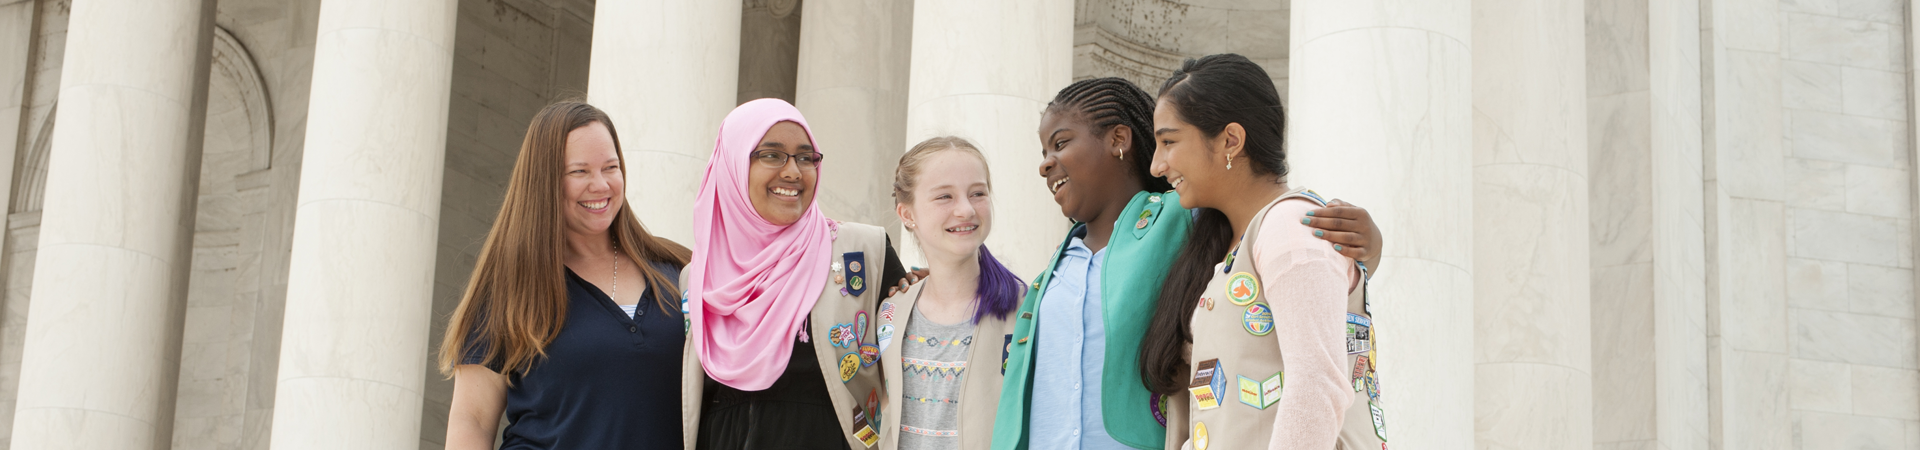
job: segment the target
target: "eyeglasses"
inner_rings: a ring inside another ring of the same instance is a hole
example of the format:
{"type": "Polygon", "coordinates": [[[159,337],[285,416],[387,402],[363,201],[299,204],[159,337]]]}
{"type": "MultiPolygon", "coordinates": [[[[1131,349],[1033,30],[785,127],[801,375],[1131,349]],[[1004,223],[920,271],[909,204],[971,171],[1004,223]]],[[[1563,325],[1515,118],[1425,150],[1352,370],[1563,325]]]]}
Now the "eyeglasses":
{"type": "Polygon", "coordinates": [[[765,168],[776,169],[785,167],[789,158],[797,161],[800,168],[805,169],[814,168],[823,158],[823,154],[816,152],[806,152],[795,154],[789,154],[784,152],[772,150],[763,150],[752,153],[753,162],[765,168]]]}

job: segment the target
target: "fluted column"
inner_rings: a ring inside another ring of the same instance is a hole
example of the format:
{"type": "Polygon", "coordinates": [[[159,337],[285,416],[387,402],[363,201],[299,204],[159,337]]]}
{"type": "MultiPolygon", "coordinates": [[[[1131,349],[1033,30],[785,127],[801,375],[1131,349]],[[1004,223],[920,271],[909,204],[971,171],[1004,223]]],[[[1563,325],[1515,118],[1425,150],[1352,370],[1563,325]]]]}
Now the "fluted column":
{"type": "Polygon", "coordinates": [[[804,113],[823,151],[830,153],[830,176],[822,178],[817,200],[829,217],[891,228],[899,223],[892,207],[891,176],[903,150],[913,3],[894,0],[858,0],[854,1],[811,1],[802,3],[796,106],[804,113]]]}
{"type": "MultiPolygon", "coordinates": [[[[920,0],[915,2],[906,137],[899,150],[930,137],[950,134],[971,140],[986,155],[993,179],[997,220],[987,243],[1013,272],[1026,277],[1046,268],[1046,259],[1064,236],[1066,223],[1038,172],[1037,130],[1041,112],[1057,91],[1071,82],[1073,2],[1068,0],[920,0]]],[[[915,244],[900,245],[903,258],[913,265],[921,259],[915,244]]]]}
{"type": "Polygon", "coordinates": [[[273,449],[397,449],[418,447],[429,326],[444,160],[456,7],[456,0],[325,0],[320,7],[308,117],[275,398],[271,443],[273,449]]]}
{"type": "Polygon", "coordinates": [[[1589,272],[1584,7],[1582,0],[1473,0],[1473,196],[1476,449],[1593,449],[1590,276],[1589,272]]]}
{"type": "Polygon", "coordinates": [[[1468,449],[1474,446],[1473,178],[1470,0],[1352,2],[1341,0],[1293,0],[1291,20],[1290,182],[1368,207],[1387,237],[1383,265],[1371,286],[1380,342],[1379,358],[1386,388],[1382,391],[1388,441],[1432,449],[1468,449]]]}
{"type": "Polygon", "coordinates": [[[709,1],[601,1],[596,3],[588,92],[589,102],[606,111],[615,124],[628,165],[627,198],[636,214],[652,233],[692,247],[692,223],[689,215],[722,121],[737,103],[742,3],[736,0],[709,1]]]}
{"type": "Polygon", "coordinates": [[[200,142],[213,12],[211,1],[79,0],[72,3],[43,210],[11,449],[161,449],[170,446],[178,361],[200,160],[200,142]]]}

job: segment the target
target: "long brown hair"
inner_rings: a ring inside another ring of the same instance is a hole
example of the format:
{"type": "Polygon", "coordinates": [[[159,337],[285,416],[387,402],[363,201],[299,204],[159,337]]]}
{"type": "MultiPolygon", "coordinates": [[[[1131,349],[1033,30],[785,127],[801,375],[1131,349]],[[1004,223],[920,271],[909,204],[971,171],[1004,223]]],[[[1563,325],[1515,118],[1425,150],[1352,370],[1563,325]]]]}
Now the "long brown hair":
{"type": "MultiPolygon", "coordinates": [[[[500,210],[482,248],[464,296],[449,320],[440,348],[439,369],[448,377],[471,349],[484,349],[483,362],[497,366],[499,373],[526,372],[544,353],[544,347],[557,336],[566,318],[568,302],[564,261],[564,206],[566,202],[562,181],[568,133],[593,123],[601,123],[613,139],[624,177],[627,169],[614,125],[604,112],[581,101],[563,101],[549,105],[536,114],[528,128],[500,210]]],[[[691,254],[685,246],[651,235],[633,214],[630,203],[621,205],[613,222],[611,235],[615,248],[637,262],[661,262],[683,267],[691,254]]],[[[675,283],[650,264],[637,264],[662,311],[679,311],[667,302],[681,295],[675,283]]]]}

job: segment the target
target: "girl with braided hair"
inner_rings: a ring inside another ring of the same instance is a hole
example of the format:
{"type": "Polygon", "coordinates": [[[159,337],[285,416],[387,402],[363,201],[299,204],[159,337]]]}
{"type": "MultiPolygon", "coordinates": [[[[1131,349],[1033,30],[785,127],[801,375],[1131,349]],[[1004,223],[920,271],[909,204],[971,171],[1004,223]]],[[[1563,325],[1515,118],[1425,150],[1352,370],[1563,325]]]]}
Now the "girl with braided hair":
{"type": "MultiPolygon", "coordinates": [[[[1035,277],[1014,320],[992,446],[996,449],[1057,448],[1161,448],[1166,440],[1165,396],[1152,393],[1142,377],[1142,346],[1172,264],[1187,242],[1195,220],[1215,220],[1186,210],[1166,179],[1152,175],[1154,98],[1122,78],[1097,78],[1076,82],[1061,90],[1045,110],[1038,133],[1043,159],[1038,169],[1063,212],[1075,224],[1054,255],[1049,269],[1035,277]]],[[[1338,201],[1314,213],[1339,220],[1314,221],[1315,236],[1331,241],[1352,258],[1372,262],[1379,253],[1380,232],[1363,209],[1338,201]]]]}

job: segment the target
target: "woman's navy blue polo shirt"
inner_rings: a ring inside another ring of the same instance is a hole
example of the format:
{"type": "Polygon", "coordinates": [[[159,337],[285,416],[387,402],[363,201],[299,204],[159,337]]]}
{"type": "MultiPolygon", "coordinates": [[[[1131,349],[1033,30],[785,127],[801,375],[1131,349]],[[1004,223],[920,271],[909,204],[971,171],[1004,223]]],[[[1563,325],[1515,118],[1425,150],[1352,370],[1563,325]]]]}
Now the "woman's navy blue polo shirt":
{"type": "MultiPolygon", "coordinates": [[[[685,326],[678,310],[662,311],[651,288],[639,301],[636,315],[631,318],[595,286],[567,270],[568,307],[566,319],[557,337],[545,347],[546,357],[536,363],[525,375],[511,374],[504,412],[509,423],[504,432],[502,449],[612,449],[681,448],[680,372],[685,326]]],[[[481,364],[485,348],[475,344],[467,352],[462,364],[481,364]]],[[[679,268],[657,261],[652,265],[670,280],[678,280],[679,268]]],[[[486,364],[497,372],[500,364],[486,364]]],[[[677,306],[678,298],[664,299],[677,306]]]]}

